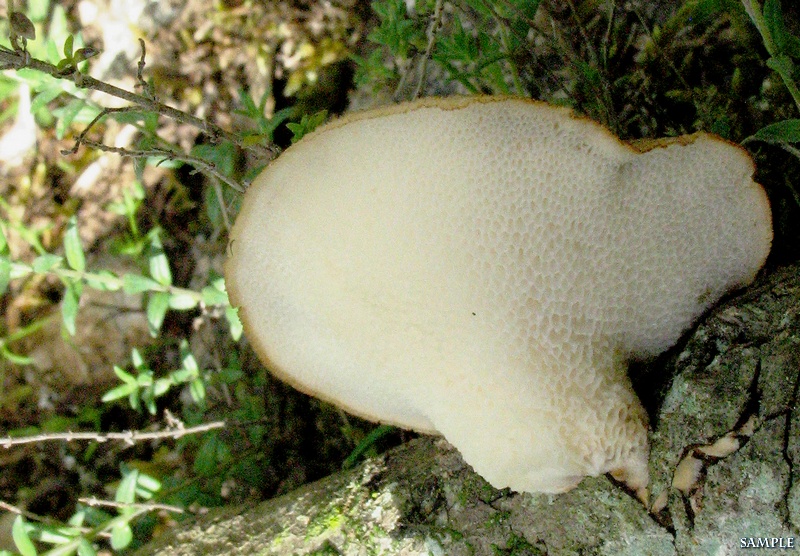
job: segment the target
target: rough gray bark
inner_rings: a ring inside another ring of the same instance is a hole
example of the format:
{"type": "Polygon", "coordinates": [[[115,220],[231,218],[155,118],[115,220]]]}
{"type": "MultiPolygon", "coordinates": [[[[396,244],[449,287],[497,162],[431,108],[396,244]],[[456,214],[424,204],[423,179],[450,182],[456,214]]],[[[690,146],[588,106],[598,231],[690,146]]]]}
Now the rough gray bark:
{"type": "Polygon", "coordinates": [[[667,384],[662,395],[650,396],[658,405],[653,422],[651,465],[653,512],[605,477],[585,479],[576,490],[559,496],[519,494],[495,490],[465,465],[457,453],[442,439],[420,438],[348,472],[343,472],[256,507],[224,509],[162,537],[136,554],[173,556],[239,554],[340,554],[529,555],[606,554],[610,555],[739,554],[741,539],[794,538],[800,528],[800,488],[796,480],[800,448],[800,416],[796,410],[800,364],[800,265],[781,269],[711,312],[674,353],[638,371],[657,380],[637,380],[667,384]],[[673,487],[673,475],[681,462],[681,470],[673,487]],[[675,376],[670,384],[662,376],[675,376]]]}

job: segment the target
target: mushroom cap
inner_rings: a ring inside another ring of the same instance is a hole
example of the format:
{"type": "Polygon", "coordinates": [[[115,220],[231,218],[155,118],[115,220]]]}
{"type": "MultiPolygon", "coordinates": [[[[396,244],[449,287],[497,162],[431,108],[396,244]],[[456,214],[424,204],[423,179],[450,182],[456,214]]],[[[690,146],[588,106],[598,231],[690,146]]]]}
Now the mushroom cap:
{"type": "Polygon", "coordinates": [[[701,313],[728,291],[751,282],[768,255],[772,237],[770,208],[763,189],[752,180],[753,164],[745,150],[705,133],[640,146],[625,145],[601,126],[550,105],[522,99],[475,97],[425,100],[356,114],[328,124],[286,150],[250,185],[235,225],[225,273],[232,303],[238,305],[248,339],[271,370],[301,390],[333,402],[362,417],[445,436],[494,487],[534,492],[560,492],[573,487],[585,476],[610,472],[637,490],[647,485],[647,418],[625,372],[629,358],[651,356],[669,347],[701,313]]]}

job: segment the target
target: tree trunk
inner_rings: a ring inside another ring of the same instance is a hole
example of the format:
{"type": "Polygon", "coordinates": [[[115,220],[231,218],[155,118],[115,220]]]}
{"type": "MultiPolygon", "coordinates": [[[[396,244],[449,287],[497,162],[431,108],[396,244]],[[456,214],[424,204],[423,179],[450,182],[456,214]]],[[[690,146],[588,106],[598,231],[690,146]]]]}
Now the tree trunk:
{"type": "Polygon", "coordinates": [[[561,496],[521,494],[495,490],[469,468],[443,439],[420,438],[363,464],[355,470],[342,472],[255,507],[224,508],[156,539],[137,554],[172,556],[191,555],[322,554],[518,555],[607,554],[611,555],[732,554],[743,548],[796,545],[800,516],[800,489],[794,481],[800,455],[800,416],[795,409],[800,368],[800,266],[782,268],[712,311],[680,345],[654,363],[633,366],[634,384],[651,412],[652,434],[650,510],[606,477],[587,478],[574,490],[561,496]]]}

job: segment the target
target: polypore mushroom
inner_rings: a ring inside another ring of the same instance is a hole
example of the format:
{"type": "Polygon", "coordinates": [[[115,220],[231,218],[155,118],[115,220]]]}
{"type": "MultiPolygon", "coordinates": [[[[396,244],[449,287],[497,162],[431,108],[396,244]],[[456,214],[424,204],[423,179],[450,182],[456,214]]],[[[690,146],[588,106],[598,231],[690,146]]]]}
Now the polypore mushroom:
{"type": "Polygon", "coordinates": [[[560,108],[525,100],[487,97],[426,100],[357,114],[330,123],[291,147],[265,169],[247,191],[232,236],[226,276],[232,302],[239,306],[247,337],[270,369],[298,388],[367,418],[445,437],[482,476],[495,486],[522,491],[563,492],[585,477],[609,472],[638,491],[648,484],[647,418],[626,374],[627,360],[655,355],[672,345],[696,318],[726,292],[751,282],[768,255],[772,238],[770,209],[763,189],[752,180],[753,163],[744,150],[706,133],[635,147],[621,142],[603,127],[560,108]]]}

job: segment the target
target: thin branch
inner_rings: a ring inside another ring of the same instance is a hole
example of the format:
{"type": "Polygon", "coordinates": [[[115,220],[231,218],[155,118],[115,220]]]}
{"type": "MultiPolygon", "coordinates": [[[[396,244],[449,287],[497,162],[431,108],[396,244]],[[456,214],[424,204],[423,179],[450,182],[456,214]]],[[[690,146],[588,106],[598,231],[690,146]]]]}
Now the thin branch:
{"type": "Polygon", "coordinates": [[[73,82],[77,88],[98,91],[127,101],[143,109],[159,113],[180,122],[188,124],[199,129],[209,136],[215,142],[224,139],[246,150],[250,150],[262,156],[271,156],[275,154],[272,149],[258,145],[248,144],[243,138],[216,125],[164,104],[152,98],[137,94],[98,80],[73,68],[67,73],[52,64],[36,58],[32,58],[27,51],[2,48],[0,52],[0,67],[7,69],[17,69],[28,68],[45,73],[57,79],[63,79],[73,82]]]}
{"type": "Polygon", "coordinates": [[[442,24],[442,14],[443,0],[436,0],[434,11],[427,31],[428,41],[426,49],[421,62],[419,80],[412,96],[412,100],[418,98],[421,92],[425,79],[427,71],[427,66],[436,39],[436,35],[442,24]]]}
{"type": "MultiPolygon", "coordinates": [[[[0,500],[0,509],[4,510],[11,513],[22,516],[31,522],[37,522],[52,527],[64,527],[64,523],[47,516],[42,516],[28,511],[0,500]]],[[[91,528],[85,527],[79,527],[69,526],[83,533],[87,533],[91,531],[91,528]]],[[[111,538],[111,533],[102,533],[98,536],[105,538],[111,538]]]]}
{"type": "Polygon", "coordinates": [[[147,98],[157,101],[158,100],[153,89],[151,84],[146,81],[143,77],[143,71],[146,64],[145,60],[146,52],[146,47],[143,39],[139,38],[139,42],[141,47],[141,55],[137,67],[137,82],[141,87],[147,98]]]}
{"type": "Polygon", "coordinates": [[[122,509],[132,508],[149,511],[164,510],[175,513],[185,513],[185,510],[176,506],[158,503],[127,503],[105,500],[98,499],[94,497],[88,498],[78,498],[79,502],[92,507],[108,507],[122,509]]]}
{"type": "Polygon", "coordinates": [[[69,442],[77,440],[89,440],[101,443],[114,440],[120,440],[131,446],[138,442],[147,440],[171,438],[178,439],[184,436],[226,427],[224,421],[216,421],[211,423],[185,428],[181,424],[173,425],[163,431],[145,432],[134,430],[115,433],[73,432],[44,434],[14,438],[10,437],[0,438],[0,446],[7,449],[15,445],[38,443],[49,441],[64,441],[69,442]]]}
{"type": "Polygon", "coordinates": [[[86,137],[89,131],[108,114],[113,113],[122,113],[136,111],[137,107],[130,107],[110,108],[103,108],[98,115],[93,118],[76,138],[74,146],[70,149],[65,149],[61,150],[61,154],[66,156],[67,155],[75,154],[78,150],[80,146],[86,142],[86,137]]]}
{"type": "MultiPolygon", "coordinates": [[[[143,150],[133,150],[120,147],[114,147],[90,140],[84,139],[81,143],[87,146],[101,151],[114,153],[124,157],[139,158],[160,157],[171,161],[175,160],[188,163],[193,166],[198,170],[206,173],[229,186],[238,192],[242,193],[245,191],[240,184],[220,172],[216,169],[215,165],[201,158],[191,155],[177,152],[160,148],[156,148],[143,150]]],[[[61,154],[68,154],[75,151],[65,150],[61,154]]]]}
{"type": "Polygon", "coordinates": [[[227,213],[227,207],[224,199],[223,192],[218,179],[216,179],[212,176],[211,180],[213,185],[216,197],[220,207],[220,211],[225,229],[230,233],[231,225],[229,217],[227,213]]]}

